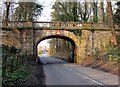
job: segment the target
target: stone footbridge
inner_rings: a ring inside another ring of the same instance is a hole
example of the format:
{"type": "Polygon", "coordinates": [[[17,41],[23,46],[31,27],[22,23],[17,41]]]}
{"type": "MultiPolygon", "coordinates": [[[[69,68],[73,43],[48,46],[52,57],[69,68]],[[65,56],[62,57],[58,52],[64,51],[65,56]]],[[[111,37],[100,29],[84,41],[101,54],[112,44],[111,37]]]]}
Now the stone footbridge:
{"type": "MultiPolygon", "coordinates": [[[[81,42],[82,44],[82,42],[79,36],[76,36],[73,32],[67,31],[70,30],[79,30],[83,31],[86,30],[91,32],[92,40],[94,36],[94,32],[92,31],[110,31],[110,26],[109,24],[97,23],[88,23],[72,22],[41,22],[35,21],[37,22],[18,21],[10,21],[6,24],[4,21],[2,24],[2,31],[5,31],[10,32],[16,30],[20,31],[19,32],[19,34],[17,34],[19,38],[20,45],[17,47],[21,49],[21,52],[28,52],[26,53],[31,54],[37,56],[37,46],[39,42],[45,39],[52,38],[54,37],[61,38],[65,39],[69,41],[73,44],[74,48],[74,58],[75,62],[79,63],[83,60],[81,56],[82,50],[81,51],[82,47],[81,42]]],[[[115,25],[115,29],[116,31],[120,31],[120,27],[119,25],[115,25]]],[[[94,40],[93,39],[92,41],[92,51],[94,51],[94,40]]],[[[84,34],[83,32],[82,34],[84,34]]]]}

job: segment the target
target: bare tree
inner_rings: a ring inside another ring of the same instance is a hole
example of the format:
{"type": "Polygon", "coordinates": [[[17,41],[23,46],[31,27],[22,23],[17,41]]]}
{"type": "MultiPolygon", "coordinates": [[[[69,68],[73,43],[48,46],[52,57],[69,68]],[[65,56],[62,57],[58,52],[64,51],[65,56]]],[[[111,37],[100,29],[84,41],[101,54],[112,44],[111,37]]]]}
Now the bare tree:
{"type": "Polygon", "coordinates": [[[104,6],[104,0],[101,0],[100,5],[100,22],[103,23],[104,21],[104,9],[103,4],[104,6]]]}
{"type": "Polygon", "coordinates": [[[113,20],[113,15],[111,3],[111,0],[107,0],[107,5],[108,17],[111,29],[111,32],[113,36],[114,44],[116,47],[118,44],[118,43],[116,35],[115,28],[113,20]]]}
{"type": "Polygon", "coordinates": [[[9,17],[10,8],[11,2],[5,2],[6,9],[4,15],[5,13],[5,26],[7,26],[8,25],[9,17]]]}

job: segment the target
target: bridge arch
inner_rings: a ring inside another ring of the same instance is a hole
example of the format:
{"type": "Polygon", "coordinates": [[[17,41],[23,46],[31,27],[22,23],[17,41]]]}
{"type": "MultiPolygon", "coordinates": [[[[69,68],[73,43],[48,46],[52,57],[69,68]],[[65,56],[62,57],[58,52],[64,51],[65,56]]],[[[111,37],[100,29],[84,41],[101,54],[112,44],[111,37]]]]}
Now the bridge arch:
{"type": "Polygon", "coordinates": [[[63,36],[61,36],[55,35],[57,36],[53,35],[55,36],[51,35],[53,36],[48,36],[40,40],[37,45],[42,41],[46,39],[50,39],[55,38],[63,39],[70,42],[72,46],[72,54],[70,58],[69,57],[69,62],[74,63],[75,61],[75,56],[74,58],[75,51],[74,53],[75,47],[75,42],[71,39],[67,37],[63,36]]]}
{"type": "Polygon", "coordinates": [[[74,61],[75,63],[79,63],[80,59],[80,54],[79,56],[80,51],[79,53],[80,49],[80,40],[78,36],[77,36],[72,32],[64,30],[61,30],[59,31],[63,33],[61,35],[57,35],[55,30],[49,30],[45,31],[47,30],[42,30],[42,34],[41,35],[41,31],[36,31],[35,34],[35,48],[36,52],[35,52],[37,56],[37,47],[39,43],[43,40],[51,38],[59,38],[67,40],[73,45],[74,51],[74,61]]]}

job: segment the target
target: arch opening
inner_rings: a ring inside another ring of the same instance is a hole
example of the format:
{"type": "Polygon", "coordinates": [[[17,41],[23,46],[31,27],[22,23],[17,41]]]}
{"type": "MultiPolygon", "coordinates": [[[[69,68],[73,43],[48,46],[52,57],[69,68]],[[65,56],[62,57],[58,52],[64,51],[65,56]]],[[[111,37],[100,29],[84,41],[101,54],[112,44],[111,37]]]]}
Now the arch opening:
{"type": "MultiPolygon", "coordinates": [[[[72,49],[68,51],[70,51],[68,59],[68,62],[73,63],[75,62],[75,43],[71,38],[64,36],[50,35],[52,36],[47,36],[39,40],[37,44],[36,45],[37,50],[36,48],[37,51],[38,49],[39,42],[40,44],[42,41],[56,38],[57,39],[61,39],[69,42],[70,43],[72,48],[70,48],[72,49]]],[[[37,52],[37,57],[38,55],[38,50],[37,52]]],[[[59,58],[58,56],[57,58],[59,58]]],[[[64,59],[64,58],[63,57],[63,59],[64,59]]]]}

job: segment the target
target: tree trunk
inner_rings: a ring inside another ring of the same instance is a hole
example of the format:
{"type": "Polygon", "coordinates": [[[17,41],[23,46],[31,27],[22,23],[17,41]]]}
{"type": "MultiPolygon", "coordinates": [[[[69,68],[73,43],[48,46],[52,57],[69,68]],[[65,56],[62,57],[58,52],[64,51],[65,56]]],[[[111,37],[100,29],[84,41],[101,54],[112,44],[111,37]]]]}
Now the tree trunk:
{"type": "Polygon", "coordinates": [[[104,9],[103,4],[104,6],[104,0],[101,0],[100,5],[100,21],[99,19],[100,23],[103,23],[104,21],[104,9]]]}
{"type": "Polygon", "coordinates": [[[9,16],[10,7],[11,3],[7,2],[5,3],[6,7],[5,20],[5,26],[8,26],[9,16]]]}
{"type": "Polygon", "coordinates": [[[97,5],[98,3],[94,1],[92,4],[93,16],[93,22],[98,22],[98,6],[97,5]]]}
{"type": "Polygon", "coordinates": [[[113,36],[114,45],[117,46],[118,44],[116,35],[115,30],[115,28],[113,20],[113,14],[112,10],[111,1],[109,0],[107,0],[107,6],[108,10],[107,8],[108,12],[108,17],[110,25],[111,31],[111,32],[113,36]]]}

